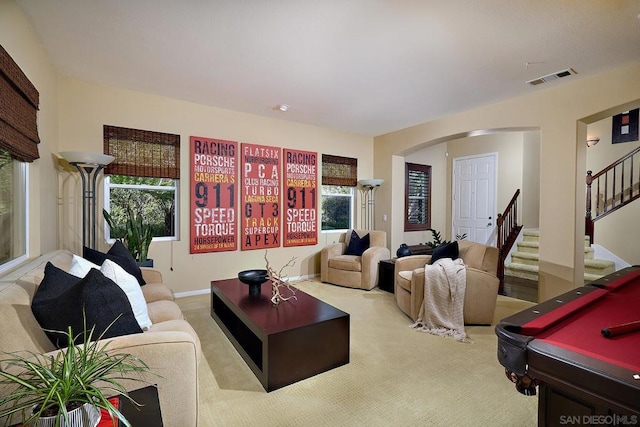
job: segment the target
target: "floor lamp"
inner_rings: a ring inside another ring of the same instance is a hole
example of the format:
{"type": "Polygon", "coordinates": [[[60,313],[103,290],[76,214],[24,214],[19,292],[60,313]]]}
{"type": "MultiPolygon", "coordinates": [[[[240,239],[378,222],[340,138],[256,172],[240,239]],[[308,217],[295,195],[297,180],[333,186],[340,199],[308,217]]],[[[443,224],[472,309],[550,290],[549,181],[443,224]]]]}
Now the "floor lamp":
{"type": "Polygon", "coordinates": [[[375,225],[375,192],[377,189],[384,181],[383,179],[366,179],[358,181],[360,185],[359,189],[362,194],[362,207],[363,229],[368,230],[374,229],[375,225]]]}
{"type": "Polygon", "coordinates": [[[73,151],[66,151],[59,154],[72,165],[76,167],[80,173],[82,182],[82,187],[83,205],[82,212],[83,234],[83,246],[95,249],[96,241],[96,184],[98,175],[103,168],[114,160],[113,156],[97,153],[92,153],[73,151]]]}

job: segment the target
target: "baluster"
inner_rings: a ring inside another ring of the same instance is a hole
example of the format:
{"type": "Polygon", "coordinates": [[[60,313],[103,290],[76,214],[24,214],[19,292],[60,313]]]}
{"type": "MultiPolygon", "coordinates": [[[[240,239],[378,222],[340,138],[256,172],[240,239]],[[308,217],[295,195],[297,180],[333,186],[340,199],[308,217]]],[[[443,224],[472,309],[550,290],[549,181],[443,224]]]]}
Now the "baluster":
{"type": "Polygon", "coordinates": [[[600,197],[601,193],[600,186],[600,177],[598,177],[597,182],[597,190],[596,211],[596,215],[597,217],[600,213],[600,197]]]}
{"type": "Polygon", "coordinates": [[[624,203],[624,175],[625,177],[624,171],[625,167],[625,163],[624,160],[621,164],[621,174],[620,178],[621,182],[620,189],[621,193],[620,198],[620,202],[621,204],[624,203]]]}
{"type": "MultiPolygon", "coordinates": [[[[630,159],[630,174],[629,178],[630,190],[630,200],[633,196],[633,187],[634,169],[634,157],[633,155],[630,159]]],[[[640,192],[640,187],[639,190],[640,192]]]]}
{"type": "Polygon", "coordinates": [[[611,209],[615,208],[616,204],[616,178],[617,166],[612,169],[613,178],[612,179],[612,198],[611,209]]]}
{"type": "Polygon", "coordinates": [[[604,187],[605,187],[604,191],[604,195],[603,212],[604,213],[608,211],[608,178],[609,172],[606,172],[605,174],[605,178],[604,187]]]}
{"type": "MultiPolygon", "coordinates": [[[[592,205],[592,183],[593,179],[591,170],[587,170],[586,184],[587,188],[586,197],[586,214],[587,218],[591,219],[592,205]]],[[[598,214],[597,210],[599,209],[596,205],[596,215],[598,214]]]]}

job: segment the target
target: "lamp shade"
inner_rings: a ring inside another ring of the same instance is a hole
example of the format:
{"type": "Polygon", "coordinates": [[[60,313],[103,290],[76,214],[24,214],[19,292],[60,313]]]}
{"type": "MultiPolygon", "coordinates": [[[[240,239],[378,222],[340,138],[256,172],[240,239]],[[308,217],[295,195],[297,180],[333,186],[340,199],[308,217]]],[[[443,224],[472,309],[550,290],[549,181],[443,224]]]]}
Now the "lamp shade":
{"type": "Polygon", "coordinates": [[[70,163],[79,163],[99,165],[105,166],[114,161],[114,157],[109,155],[99,153],[95,153],[76,151],[65,151],[60,153],[61,156],[70,163]]]}
{"type": "Polygon", "coordinates": [[[358,181],[360,185],[367,187],[374,187],[379,186],[385,181],[382,179],[365,179],[358,181]]]}

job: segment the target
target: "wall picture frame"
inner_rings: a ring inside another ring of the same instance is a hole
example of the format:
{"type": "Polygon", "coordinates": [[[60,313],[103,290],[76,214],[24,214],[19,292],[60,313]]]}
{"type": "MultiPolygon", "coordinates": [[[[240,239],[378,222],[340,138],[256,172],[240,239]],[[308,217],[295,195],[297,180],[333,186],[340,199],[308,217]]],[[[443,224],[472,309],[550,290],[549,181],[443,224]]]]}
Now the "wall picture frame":
{"type": "Polygon", "coordinates": [[[640,109],[633,109],[635,110],[630,110],[617,115],[613,116],[612,121],[612,144],[621,143],[634,141],[638,141],[638,122],[640,109]]]}

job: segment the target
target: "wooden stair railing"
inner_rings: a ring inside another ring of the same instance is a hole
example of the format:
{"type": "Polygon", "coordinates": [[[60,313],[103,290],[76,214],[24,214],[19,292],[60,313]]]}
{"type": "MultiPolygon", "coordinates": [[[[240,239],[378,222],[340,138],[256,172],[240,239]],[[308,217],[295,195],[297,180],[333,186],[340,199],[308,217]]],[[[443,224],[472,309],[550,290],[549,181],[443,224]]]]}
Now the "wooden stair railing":
{"type": "Polygon", "coordinates": [[[520,194],[520,189],[517,189],[514,195],[508,205],[503,214],[498,214],[497,223],[497,245],[499,252],[498,268],[497,275],[500,280],[500,286],[502,287],[504,283],[504,263],[506,258],[514,244],[523,226],[518,224],[518,198],[520,194]]]}
{"type": "Polygon", "coordinates": [[[586,180],[586,201],[585,234],[589,236],[590,244],[594,244],[594,223],[599,219],[625,206],[640,197],[640,175],[638,168],[640,161],[640,146],[596,174],[592,174],[592,171],[587,171],[586,180]],[[592,202],[593,198],[592,191],[594,186],[596,187],[595,214],[592,210],[592,202]]]}

